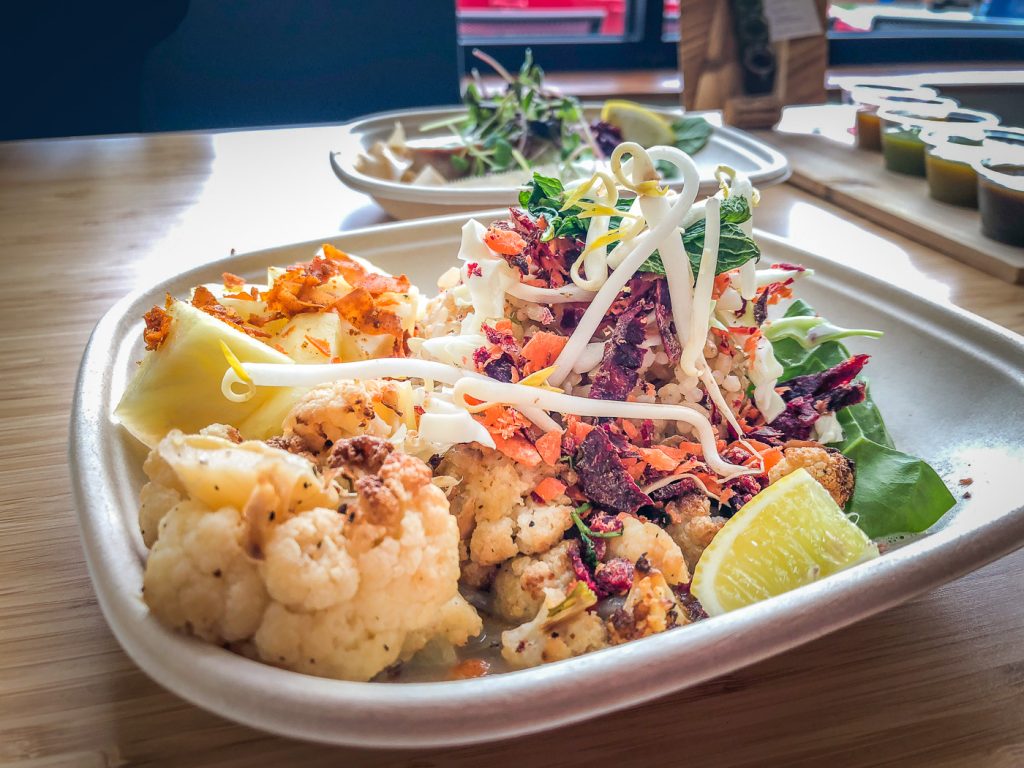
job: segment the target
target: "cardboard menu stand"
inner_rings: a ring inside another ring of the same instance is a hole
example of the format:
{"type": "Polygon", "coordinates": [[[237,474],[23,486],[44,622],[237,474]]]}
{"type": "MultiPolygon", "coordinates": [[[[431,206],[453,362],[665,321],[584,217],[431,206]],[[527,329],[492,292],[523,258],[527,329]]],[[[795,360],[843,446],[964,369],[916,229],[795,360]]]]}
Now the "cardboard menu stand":
{"type": "Polygon", "coordinates": [[[725,122],[742,128],[769,128],[778,121],[783,105],[821,103],[826,99],[825,80],[828,52],[825,33],[827,0],[764,0],[765,16],[776,21],[769,29],[775,64],[774,84],[767,93],[759,94],[745,93],[745,81],[733,12],[734,3],[729,0],[680,0],[680,27],[679,60],[683,83],[683,104],[686,109],[705,110],[723,110],[725,122]]]}

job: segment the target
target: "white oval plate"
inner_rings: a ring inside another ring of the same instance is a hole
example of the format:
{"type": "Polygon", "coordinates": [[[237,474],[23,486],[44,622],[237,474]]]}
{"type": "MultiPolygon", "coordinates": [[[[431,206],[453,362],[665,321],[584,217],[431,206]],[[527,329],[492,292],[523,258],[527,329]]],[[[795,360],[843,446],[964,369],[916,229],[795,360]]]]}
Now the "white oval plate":
{"type": "MultiPolygon", "coordinates": [[[[310,258],[323,240],[235,255],[183,273],[119,301],[96,326],[80,367],[71,426],[70,459],[85,553],[101,609],[128,655],[156,681],[189,701],[247,725],[298,738],[345,745],[407,747],[472,743],[548,729],[633,705],[729,672],[833,631],[974,569],[1024,544],[1024,338],[955,308],[938,304],[792,246],[778,237],[757,233],[768,261],[803,262],[818,274],[801,285],[801,294],[840,325],[884,329],[885,339],[858,349],[873,354],[869,369],[875,394],[899,447],[927,458],[959,495],[957,479],[970,475],[972,499],[961,501],[929,534],[881,557],[823,581],[721,617],[548,666],[472,680],[408,684],[358,683],[322,679],[267,666],[165,629],[150,616],[140,597],[145,552],[136,521],[144,452],[111,417],[141,350],[142,314],[169,293],[184,296],[195,283],[214,281],[226,270],[248,277],[264,276],[266,267],[310,258]]],[[[368,257],[390,272],[405,272],[424,289],[455,259],[464,215],[378,226],[326,239],[342,249],[368,257]]]]}
{"type": "MultiPolygon", "coordinates": [[[[419,126],[464,113],[465,107],[445,107],[429,109],[414,109],[375,114],[341,125],[340,150],[330,153],[331,165],[338,178],[349,187],[369,195],[394,218],[403,219],[470,211],[517,204],[519,187],[510,185],[471,187],[418,185],[381,179],[357,171],[355,164],[357,155],[379,141],[385,141],[391,134],[397,121],[402,123],[409,138],[424,136],[443,135],[443,128],[420,134],[419,126]]],[[[694,113],[703,115],[713,123],[714,129],[709,142],[694,157],[701,174],[700,192],[705,195],[713,194],[719,188],[713,172],[724,163],[748,175],[756,186],[763,187],[784,181],[790,173],[787,159],[777,151],[736,128],[721,126],[718,114],[694,113]]],[[[670,119],[682,116],[681,109],[650,107],[670,119]]],[[[601,104],[588,104],[583,105],[589,120],[595,119],[600,114],[601,104]]],[[[670,182],[669,186],[678,189],[682,182],[670,182]]]]}

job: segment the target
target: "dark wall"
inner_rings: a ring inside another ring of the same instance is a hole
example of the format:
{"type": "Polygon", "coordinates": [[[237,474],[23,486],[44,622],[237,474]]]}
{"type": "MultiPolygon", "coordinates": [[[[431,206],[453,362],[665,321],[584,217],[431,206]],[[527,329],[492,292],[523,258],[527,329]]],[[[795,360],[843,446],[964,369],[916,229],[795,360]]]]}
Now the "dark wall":
{"type": "Polygon", "coordinates": [[[458,57],[453,0],[294,0],[100,0],[56,3],[19,0],[16,9],[5,9],[0,29],[0,139],[130,132],[241,127],[337,121],[378,110],[458,101],[458,57]]]}

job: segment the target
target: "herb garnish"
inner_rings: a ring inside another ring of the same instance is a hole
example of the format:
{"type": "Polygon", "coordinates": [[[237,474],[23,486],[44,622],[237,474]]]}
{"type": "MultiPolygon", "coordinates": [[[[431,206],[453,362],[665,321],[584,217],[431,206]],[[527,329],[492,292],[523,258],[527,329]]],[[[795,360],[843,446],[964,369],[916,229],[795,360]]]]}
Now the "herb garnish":
{"type": "Polygon", "coordinates": [[[583,520],[581,515],[587,512],[592,506],[588,503],[584,503],[570,511],[572,519],[579,533],[584,549],[582,556],[585,564],[592,570],[597,566],[597,557],[593,540],[595,538],[607,539],[621,536],[623,532],[621,528],[615,531],[597,532],[590,529],[583,520]]]}

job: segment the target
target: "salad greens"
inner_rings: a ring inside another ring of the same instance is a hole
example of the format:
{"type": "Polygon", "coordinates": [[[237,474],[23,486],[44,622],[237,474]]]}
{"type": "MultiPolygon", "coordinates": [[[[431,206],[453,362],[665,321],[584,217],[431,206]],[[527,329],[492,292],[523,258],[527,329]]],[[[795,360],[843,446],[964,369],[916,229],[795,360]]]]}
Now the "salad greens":
{"type": "Polygon", "coordinates": [[[473,175],[507,171],[518,167],[529,169],[530,165],[558,160],[569,161],[586,148],[582,129],[586,129],[582,108],[575,98],[556,94],[544,87],[544,71],[534,63],[531,51],[527,50],[518,74],[513,76],[494,60],[477,50],[473,54],[490,64],[506,81],[506,90],[502,96],[487,98],[478,82],[471,80],[462,99],[468,111],[467,117],[451,126],[466,145],[467,155],[454,165],[457,171],[473,175]]]}
{"type": "MultiPolygon", "coordinates": [[[[745,197],[733,196],[721,202],[721,215],[720,241],[716,275],[739,267],[751,260],[760,260],[760,250],[752,238],[744,232],[739,225],[751,218],[751,212],[745,197]]],[[[682,236],[684,247],[691,264],[691,269],[695,277],[699,271],[705,236],[706,222],[702,219],[688,228],[682,236]]],[[[656,250],[652,255],[638,270],[664,276],[665,270],[660,253],[656,250]]]]}
{"type": "MultiPolygon", "coordinates": [[[[561,180],[534,172],[533,177],[519,193],[519,205],[534,218],[544,217],[547,227],[541,239],[546,242],[555,237],[574,237],[581,240],[585,239],[589,220],[580,216],[582,209],[576,206],[562,211],[566,194],[561,180]]],[[[752,259],[756,261],[760,258],[760,251],[753,239],[738,226],[752,217],[746,198],[735,196],[723,201],[721,207],[722,221],[718,262],[716,274],[737,268],[752,259]]],[[[704,244],[705,224],[702,219],[687,229],[682,238],[694,275],[698,272],[704,244]]],[[[660,254],[656,251],[638,270],[663,276],[665,271],[660,254]]],[[[623,211],[629,209],[632,199],[619,199],[618,208],[623,211]]],[[[613,228],[620,225],[621,219],[613,216],[610,223],[613,228]]]]}
{"type": "MultiPolygon", "coordinates": [[[[579,160],[605,156],[623,138],[618,127],[598,121],[589,127],[582,105],[576,98],[559,94],[544,85],[544,70],[534,62],[532,52],[527,49],[518,73],[513,75],[489,55],[474,49],[474,56],[491,66],[506,82],[505,93],[492,97],[486,95],[476,70],[463,95],[463,100],[467,113],[465,117],[424,126],[424,129],[446,126],[455,133],[466,151],[450,156],[452,168],[462,176],[504,172],[519,168],[527,170],[536,165],[558,163],[565,167],[579,160]],[[605,140],[602,132],[612,131],[613,138],[605,140]]],[[[714,129],[702,116],[683,116],[671,124],[675,146],[689,154],[694,154],[706,145],[714,129]]]]}
{"type": "Polygon", "coordinates": [[[685,116],[672,123],[672,129],[675,136],[675,147],[690,155],[695,154],[707,144],[713,131],[711,124],[701,116],[685,116]]]}
{"type": "MultiPolygon", "coordinates": [[[[858,526],[873,538],[898,533],[917,533],[927,529],[955,504],[955,499],[936,472],[926,462],[896,449],[868,389],[865,401],[839,411],[837,416],[845,435],[843,442],[833,446],[854,461],[857,481],[846,511],[855,516],[858,526]]],[[[801,375],[823,371],[850,358],[847,349],[836,340],[828,340],[808,349],[795,339],[783,338],[773,344],[776,358],[784,370],[780,383],[801,375]]],[[[796,300],[784,317],[813,317],[816,313],[807,302],[796,300]]]]}
{"type": "Polygon", "coordinates": [[[620,529],[615,531],[601,532],[592,531],[583,520],[581,515],[587,512],[591,506],[588,502],[570,510],[572,519],[578,531],[583,546],[582,559],[591,568],[595,567],[598,560],[593,540],[595,538],[614,538],[622,535],[623,531],[620,529]]]}

